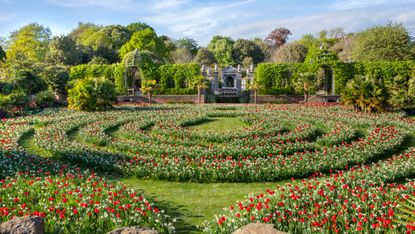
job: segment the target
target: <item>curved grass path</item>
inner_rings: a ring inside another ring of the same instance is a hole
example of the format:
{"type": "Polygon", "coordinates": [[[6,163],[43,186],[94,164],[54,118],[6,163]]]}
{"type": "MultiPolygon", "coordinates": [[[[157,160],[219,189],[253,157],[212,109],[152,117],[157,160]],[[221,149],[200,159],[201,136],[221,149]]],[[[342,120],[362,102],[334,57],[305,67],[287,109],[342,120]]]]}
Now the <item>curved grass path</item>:
{"type": "MultiPolygon", "coordinates": [[[[146,197],[154,201],[170,215],[177,220],[175,225],[177,233],[198,233],[202,231],[198,226],[202,225],[204,221],[211,220],[215,214],[220,213],[221,209],[238,200],[243,200],[249,193],[258,194],[263,192],[268,188],[273,188],[277,185],[287,183],[287,181],[282,181],[274,183],[214,183],[206,184],[183,182],[170,182],[164,181],[146,180],[134,178],[112,178],[115,180],[120,181],[128,185],[132,188],[143,191],[146,197]]],[[[247,126],[245,123],[235,118],[212,118],[212,121],[205,122],[191,127],[204,131],[227,130],[233,130],[247,126]]],[[[43,157],[52,157],[59,160],[59,156],[53,154],[37,146],[34,141],[34,133],[39,127],[35,126],[33,130],[28,133],[20,139],[19,144],[26,149],[29,153],[43,157]]],[[[403,151],[410,147],[415,147],[415,135],[409,134],[403,145],[397,151],[403,151]]],[[[81,141],[80,137],[77,137],[78,132],[76,130],[71,133],[69,137],[84,144],[89,144],[81,141]]],[[[116,137],[117,128],[110,130],[107,134],[116,137]]]]}

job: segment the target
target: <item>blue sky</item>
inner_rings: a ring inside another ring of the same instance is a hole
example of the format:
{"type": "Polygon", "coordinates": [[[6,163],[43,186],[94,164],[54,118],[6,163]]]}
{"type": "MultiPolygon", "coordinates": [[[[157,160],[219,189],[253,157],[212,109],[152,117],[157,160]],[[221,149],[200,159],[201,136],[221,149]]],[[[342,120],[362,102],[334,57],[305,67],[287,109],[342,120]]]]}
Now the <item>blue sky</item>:
{"type": "Polygon", "coordinates": [[[8,36],[10,32],[32,22],[36,22],[50,27],[54,35],[58,35],[67,33],[77,26],[78,22],[89,22],[102,25],[117,24],[125,25],[132,22],[144,22],[154,27],[159,35],[167,35],[177,39],[185,36],[193,38],[201,45],[206,45],[214,34],[230,36],[235,39],[244,38],[264,37],[273,29],[277,27],[285,27],[291,30],[293,34],[290,38],[295,39],[306,33],[315,33],[323,29],[330,29],[336,27],[343,27],[346,32],[358,31],[373,25],[383,24],[389,21],[404,23],[415,36],[415,0],[271,0],[150,0],[0,0],[0,36],[8,36]]]}

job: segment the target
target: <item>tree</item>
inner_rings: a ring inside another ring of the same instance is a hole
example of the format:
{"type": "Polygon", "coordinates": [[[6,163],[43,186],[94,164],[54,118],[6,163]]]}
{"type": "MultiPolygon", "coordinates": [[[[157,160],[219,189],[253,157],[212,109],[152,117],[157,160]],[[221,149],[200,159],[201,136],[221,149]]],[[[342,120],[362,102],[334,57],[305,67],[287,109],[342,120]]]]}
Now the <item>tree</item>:
{"type": "Polygon", "coordinates": [[[196,41],[193,39],[186,37],[184,38],[182,38],[175,41],[175,46],[178,48],[184,48],[188,50],[193,56],[196,55],[197,52],[199,47],[196,41]]]}
{"type": "Polygon", "coordinates": [[[196,62],[202,65],[208,65],[208,66],[213,64],[216,62],[214,54],[212,52],[205,48],[199,48],[197,53],[195,59],[196,62]]]}
{"type": "Polygon", "coordinates": [[[144,80],[142,83],[141,91],[143,94],[147,94],[150,104],[152,100],[152,94],[157,87],[158,87],[157,82],[156,80],[144,80]]]}
{"type": "Polygon", "coordinates": [[[197,89],[198,93],[198,103],[201,104],[201,94],[202,90],[208,87],[208,82],[206,78],[204,76],[200,75],[199,76],[195,76],[192,81],[191,85],[197,89]]]}
{"type": "Polygon", "coordinates": [[[208,46],[208,50],[212,52],[214,55],[217,62],[222,66],[232,66],[236,64],[233,58],[232,54],[234,42],[230,37],[218,36],[214,36],[208,46]]]}
{"type": "Polygon", "coordinates": [[[274,53],[276,48],[273,46],[267,43],[263,40],[259,38],[256,38],[252,40],[261,50],[262,53],[264,57],[264,62],[270,62],[272,57],[274,53]]]}
{"type": "Polygon", "coordinates": [[[174,63],[178,64],[189,63],[193,61],[194,57],[190,51],[186,48],[178,48],[172,52],[172,58],[174,62],[174,63]]]}
{"type": "Polygon", "coordinates": [[[395,78],[391,80],[391,84],[388,84],[388,88],[390,95],[389,104],[393,107],[399,109],[413,109],[415,106],[415,73],[414,76],[410,78],[399,76],[393,77],[395,78]]]}
{"type": "Polygon", "coordinates": [[[334,44],[333,49],[338,55],[338,58],[343,62],[349,63],[353,61],[353,54],[352,54],[356,37],[355,35],[351,34],[352,35],[347,35],[341,38],[334,44]]]}
{"type": "Polygon", "coordinates": [[[277,47],[279,47],[285,44],[287,41],[289,37],[290,34],[291,36],[291,31],[288,29],[282,27],[274,29],[271,33],[270,31],[269,35],[265,39],[268,43],[277,47]]]}
{"type": "Polygon", "coordinates": [[[10,45],[6,52],[7,59],[7,63],[12,67],[30,67],[34,63],[40,62],[44,61],[51,35],[50,29],[38,24],[34,23],[23,27],[20,29],[12,33],[10,39],[10,45]]]}
{"type": "Polygon", "coordinates": [[[343,92],[342,97],[342,102],[347,105],[351,105],[357,110],[368,112],[383,111],[387,104],[388,94],[386,89],[382,80],[377,80],[370,76],[358,76],[348,82],[343,92]]]}
{"type": "Polygon", "coordinates": [[[300,40],[298,40],[299,43],[303,45],[308,49],[315,48],[319,48],[320,46],[320,41],[312,35],[310,34],[306,34],[302,36],[300,40]]]}
{"type": "Polygon", "coordinates": [[[110,64],[110,62],[106,59],[102,57],[98,56],[94,56],[90,61],[89,64],[110,64]]]}
{"type": "Polygon", "coordinates": [[[129,31],[131,35],[138,31],[140,31],[146,29],[150,29],[154,31],[154,29],[148,25],[144,23],[138,22],[134,23],[130,23],[130,24],[126,26],[127,30],[129,31]]]}
{"type": "Polygon", "coordinates": [[[81,49],[77,46],[75,42],[71,37],[67,36],[61,36],[59,37],[54,37],[50,43],[49,42],[48,50],[46,54],[46,61],[53,64],[60,65],[66,65],[71,66],[80,64],[82,61],[83,53],[81,49]]]}
{"type": "Polygon", "coordinates": [[[254,64],[254,60],[250,57],[245,57],[243,61],[242,62],[242,66],[243,64],[244,68],[248,68],[252,65],[254,64]]]}
{"type": "Polygon", "coordinates": [[[28,69],[22,69],[17,71],[14,75],[11,80],[11,82],[16,89],[20,89],[24,90],[27,94],[33,94],[31,95],[38,93],[38,92],[46,90],[47,88],[46,82],[43,80],[37,75],[32,71],[28,69]]]}
{"type": "Polygon", "coordinates": [[[275,62],[282,63],[297,63],[304,62],[308,52],[308,49],[303,45],[297,42],[293,42],[284,45],[279,48],[274,55],[272,60],[275,62]]]}
{"type": "Polygon", "coordinates": [[[252,58],[254,64],[257,64],[264,61],[264,55],[260,47],[252,41],[248,40],[240,39],[234,43],[233,50],[233,58],[235,62],[239,64],[243,62],[244,59],[248,57],[252,58]]]}
{"type": "Polygon", "coordinates": [[[49,88],[50,89],[56,93],[54,94],[66,94],[66,86],[69,80],[69,74],[66,68],[62,66],[52,65],[51,66],[47,66],[42,73],[42,77],[46,82],[49,88]]]}
{"type": "Polygon", "coordinates": [[[148,28],[145,29],[140,31],[135,32],[127,43],[123,45],[119,51],[120,52],[120,56],[122,57],[129,52],[134,51],[132,50],[138,49],[141,51],[147,50],[156,54],[159,58],[164,59],[167,55],[167,50],[163,42],[158,38],[156,34],[152,29],[148,28]]]}
{"type": "Polygon", "coordinates": [[[401,24],[388,23],[386,26],[375,26],[357,34],[355,45],[353,51],[353,56],[356,61],[395,61],[409,60],[414,58],[411,49],[411,38],[407,29],[401,24]]]}

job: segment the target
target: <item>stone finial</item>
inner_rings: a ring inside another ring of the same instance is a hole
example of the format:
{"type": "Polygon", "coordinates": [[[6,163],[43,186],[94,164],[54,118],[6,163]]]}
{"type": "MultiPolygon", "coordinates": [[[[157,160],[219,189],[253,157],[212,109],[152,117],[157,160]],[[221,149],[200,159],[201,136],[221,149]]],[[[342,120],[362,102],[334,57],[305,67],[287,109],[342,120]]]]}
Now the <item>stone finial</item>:
{"type": "Polygon", "coordinates": [[[214,72],[218,72],[218,65],[216,64],[214,64],[214,72]]]}
{"type": "Polygon", "coordinates": [[[201,67],[201,71],[203,74],[206,70],[206,66],[203,64],[201,67]]]}
{"type": "Polygon", "coordinates": [[[241,65],[239,63],[237,66],[237,71],[240,72],[241,72],[241,65]]]}
{"type": "Polygon", "coordinates": [[[254,65],[252,63],[250,66],[250,71],[253,72],[254,72],[254,65]]]}

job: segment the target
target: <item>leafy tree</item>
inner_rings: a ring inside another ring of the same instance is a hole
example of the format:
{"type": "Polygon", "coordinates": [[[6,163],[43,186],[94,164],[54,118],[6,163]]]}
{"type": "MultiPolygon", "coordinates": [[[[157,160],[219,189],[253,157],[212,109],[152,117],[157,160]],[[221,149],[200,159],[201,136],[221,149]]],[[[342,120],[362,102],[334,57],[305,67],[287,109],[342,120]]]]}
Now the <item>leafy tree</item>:
{"type": "Polygon", "coordinates": [[[98,56],[94,56],[89,63],[90,64],[109,64],[109,61],[106,59],[102,57],[98,56]]]}
{"type": "Polygon", "coordinates": [[[199,47],[196,41],[193,39],[186,37],[184,38],[182,38],[175,41],[175,46],[178,48],[184,48],[188,50],[193,56],[196,55],[197,52],[199,47]]]}
{"type": "Polygon", "coordinates": [[[264,62],[270,62],[272,57],[274,53],[276,48],[273,46],[267,43],[263,40],[259,38],[256,38],[252,40],[261,50],[264,57],[264,62]]]}
{"type": "Polygon", "coordinates": [[[242,66],[243,64],[244,68],[248,68],[252,65],[254,64],[254,59],[253,61],[252,57],[245,57],[243,61],[242,62],[242,66]]]}
{"type": "Polygon", "coordinates": [[[152,94],[158,86],[156,80],[146,80],[142,82],[141,92],[144,94],[147,94],[148,98],[148,99],[151,103],[152,99],[152,94]]]}
{"type": "Polygon", "coordinates": [[[353,54],[352,56],[355,40],[356,40],[356,36],[352,34],[351,35],[347,35],[341,38],[333,45],[332,49],[338,54],[338,58],[343,62],[349,63],[353,61],[353,54]]]}
{"type": "Polygon", "coordinates": [[[257,64],[264,61],[264,55],[260,47],[252,41],[248,40],[240,39],[234,43],[233,50],[233,59],[234,59],[236,63],[242,63],[245,58],[247,57],[251,57],[255,65],[256,64],[257,64]]]}
{"type": "Polygon", "coordinates": [[[68,90],[68,108],[81,111],[86,111],[103,110],[111,108],[112,102],[116,100],[115,86],[112,82],[107,80],[103,78],[87,78],[83,79],[77,80],[72,88],[68,90]]]}
{"type": "Polygon", "coordinates": [[[265,39],[268,43],[277,47],[279,47],[285,44],[287,41],[289,37],[290,34],[291,36],[291,32],[290,30],[286,28],[281,27],[275,29],[271,32],[269,34],[265,39]]]}
{"type": "Polygon", "coordinates": [[[154,29],[148,25],[144,23],[138,22],[134,23],[130,23],[130,24],[126,26],[127,30],[129,31],[131,35],[138,31],[144,30],[146,29],[150,29],[154,31],[154,29]]]}
{"type": "Polygon", "coordinates": [[[411,49],[411,39],[408,30],[401,24],[388,23],[386,26],[376,26],[368,29],[362,32],[358,33],[353,52],[353,56],[356,61],[379,61],[383,60],[394,61],[409,60],[414,58],[411,49]]]}
{"type": "Polygon", "coordinates": [[[30,24],[12,33],[10,39],[10,45],[6,51],[7,61],[9,67],[30,67],[34,63],[44,61],[51,35],[50,29],[38,24],[30,24]]]}
{"type": "Polygon", "coordinates": [[[27,94],[35,94],[39,92],[47,89],[47,86],[45,81],[28,69],[21,69],[23,70],[18,70],[14,75],[11,81],[15,89],[20,89],[24,90],[27,94]]]}
{"type": "Polygon", "coordinates": [[[213,64],[216,62],[215,57],[215,56],[212,52],[205,48],[199,48],[199,49],[196,55],[195,60],[195,61],[201,65],[208,65],[208,66],[213,64]]]}
{"type": "Polygon", "coordinates": [[[208,50],[212,52],[215,56],[216,61],[222,66],[232,66],[236,64],[233,58],[232,54],[234,42],[230,37],[218,36],[214,36],[208,46],[208,50]]]}
{"type": "Polygon", "coordinates": [[[147,50],[155,54],[160,58],[163,59],[167,54],[167,50],[163,42],[157,36],[154,30],[153,30],[149,28],[143,30],[135,32],[127,43],[123,45],[119,51],[120,52],[120,56],[122,57],[129,52],[138,49],[141,51],[147,50]]]}
{"type": "Polygon", "coordinates": [[[131,35],[130,31],[126,28],[120,25],[110,25],[102,28],[92,33],[84,39],[83,44],[87,46],[91,46],[94,50],[98,50],[98,48],[102,47],[114,50],[119,50],[123,44],[124,44],[130,39],[131,35]]]}
{"type": "Polygon", "coordinates": [[[91,23],[84,23],[80,22],[78,25],[78,27],[72,30],[69,35],[78,45],[84,45],[88,44],[86,42],[90,36],[99,31],[102,27],[91,23]]]}
{"type": "Polygon", "coordinates": [[[344,104],[353,106],[357,110],[368,112],[383,111],[387,104],[388,94],[386,89],[382,80],[377,80],[370,76],[358,76],[348,82],[342,96],[342,101],[344,104]]]}
{"type": "Polygon", "coordinates": [[[174,62],[175,63],[177,64],[188,63],[192,62],[194,57],[190,51],[186,48],[178,48],[172,52],[172,58],[174,62]]]}
{"type": "Polygon", "coordinates": [[[82,63],[83,53],[81,49],[77,46],[75,42],[71,37],[67,36],[62,36],[58,37],[54,37],[48,46],[48,50],[46,54],[46,61],[53,64],[66,65],[72,66],[82,63]]]}
{"type": "Polygon", "coordinates": [[[276,52],[273,57],[273,61],[280,63],[295,63],[304,62],[308,52],[308,49],[303,45],[297,42],[293,42],[284,45],[279,48],[276,52]]]}
{"type": "Polygon", "coordinates": [[[66,94],[66,86],[69,80],[69,74],[68,70],[64,67],[63,66],[51,65],[52,66],[47,66],[42,73],[42,77],[46,82],[49,88],[50,89],[56,93],[54,94],[66,94]]]}
{"type": "Polygon", "coordinates": [[[302,36],[300,40],[298,40],[298,42],[306,47],[308,48],[306,49],[316,48],[320,47],[320,41],[312,35],[310,34],[306,34],[302,36]]]}
{"type": "Polygon", "coordinates": [[[163,35],[159,37],[159,38],[164,44],[168,52],[169,51],[173,51],[177,49],[175,42],[172,38],[171,38],[167,36],[163,35]]]}

